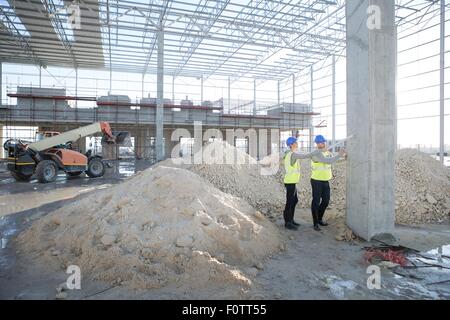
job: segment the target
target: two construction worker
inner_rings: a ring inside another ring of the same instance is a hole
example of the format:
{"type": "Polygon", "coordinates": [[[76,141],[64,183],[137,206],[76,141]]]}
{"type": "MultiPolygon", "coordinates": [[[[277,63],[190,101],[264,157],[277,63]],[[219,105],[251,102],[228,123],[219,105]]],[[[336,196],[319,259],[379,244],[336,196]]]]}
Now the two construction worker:
{"type": "Polygon", "coordinates": [[[314,230],[320,231],[320,226],[325,226],[328,224],[323,221],[324,214],[329,203],[330,197],[330,187],[329,182],[332,178],[331,164],[335,162],[345,155],[344,151],[340,150],[338,155],[334,156],[326,149],[326,140],[322,135],[318,135],[315,139],[317,149],[310,153],[298,153],[298,146],[297,139],[293,137],[288,138],[286,143],[289,148],[285,153],[283,158],[285,170],[284,182],[286,189],[286,204],[284,212],[285,228],[292,230],[297,230],[300,225],[294,219],[295,208],[298,202],[298,198],[296,185],[300,180],[301,175],[300,170],[300,159],[311,159],[311,175],[312,197],[311,209],[313,220],[314,230]]]}

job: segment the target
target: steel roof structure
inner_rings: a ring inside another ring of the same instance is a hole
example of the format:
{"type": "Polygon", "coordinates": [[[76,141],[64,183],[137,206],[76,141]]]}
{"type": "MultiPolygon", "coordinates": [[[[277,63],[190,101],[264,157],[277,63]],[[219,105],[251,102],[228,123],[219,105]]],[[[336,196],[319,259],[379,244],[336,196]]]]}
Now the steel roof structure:
{"type": "MultiPolygon", "coordinates": [[[[0,0],[0,61],[49,66],[61,66],[78,68],[103,69],[150,74],[157,72],[157,34],[160,29],[164,32],[164,74],[175,76],[209,77],[213,75],[227,76],[237,79],[243,77],[282,80],[332,55],[342,55],[345,50],[345,0],[88,0],[0,0]]],[[[434,11],[439,14],[439,0],[397,0],[397,22],[400,28],[406,28],[424,14],[434,11]]]]}

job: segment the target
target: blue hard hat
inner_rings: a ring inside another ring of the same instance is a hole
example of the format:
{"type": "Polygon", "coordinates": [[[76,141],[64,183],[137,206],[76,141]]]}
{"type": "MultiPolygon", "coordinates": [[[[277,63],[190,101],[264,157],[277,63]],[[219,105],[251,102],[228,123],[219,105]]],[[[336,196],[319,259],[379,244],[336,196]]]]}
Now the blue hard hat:
{"type": "Polygon", "coordinates": [[[297,139],[293,137],[289,137],[286,141],[286,145],[289,147],[293,145],[293,144],[297,142],[297,139]]]}
{"type": "Polygon", "coordinates": [[[323,135],[317,135],[315,138],[315,143],[323,143],[327,142],[327,141],[323,135]]]}

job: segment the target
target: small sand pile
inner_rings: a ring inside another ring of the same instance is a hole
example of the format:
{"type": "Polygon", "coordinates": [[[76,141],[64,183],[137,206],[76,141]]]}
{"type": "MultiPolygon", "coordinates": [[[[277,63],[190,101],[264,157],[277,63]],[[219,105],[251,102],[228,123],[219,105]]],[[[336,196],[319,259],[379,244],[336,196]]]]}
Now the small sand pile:
{"type": "Polygon", "coordinates": [[[278,250],[281,245],[278,229],[245,201],[221,192],[195,174],[180,168],[158,166],[139,173],[124,182],[109,189],[97,191],[86,197],[54,211],[33,224],[31,228],[19,236],[18,241],[26,253],[56,269],[73,264],[80,266],[83,274],[114,283],[122,283],[134,288],[158,288],[174,283],[195,288],[203,287],[207,282],[249,285],[250,281],[246,274],[265,257],[278,250]]]}
{"type": "MultiPolygon", "coordinates": [[[[428,155],[419,151],[410,149],[403,149],[396,152],[396,183],[395,187],[396,205],[396,222],[406,224],[437,223],[448,222],[450,211],[450,170],[428,155]]],[[[345,217],[346,200],[346,164],[343,160],[333,165],[333,173],[334,177],[331,183],[332,195],[327,216],[333,218],[345,217]]],[[[311,202],[310,167],[310,161],[304,159],[301,163],[302,178],[298,186],[300,197],[300,206],[309,207],[311,202]]],[[[282,184],[284,172],[282,168],[276,175],[277,181],[282,184]]]]}
{"type": "MultiPolygon", "coordinates": [[[[259,165],[256,160],[244,152],[232,146],[226,142],[220,142],[216,141],[203,148],[203,164],[182,165],[181,167],[185,168],[197,174],[211,183],[220,190],[226,193],[242,198],[269,218],[276,218],[281,214],[285,204],[285,198],[284,187],[279,184],[273,175],[264,175],[268,169],[259,165]]],[[[163,165],[171,165],[172,160],[168,159],[161,164],[163,165]]]]}

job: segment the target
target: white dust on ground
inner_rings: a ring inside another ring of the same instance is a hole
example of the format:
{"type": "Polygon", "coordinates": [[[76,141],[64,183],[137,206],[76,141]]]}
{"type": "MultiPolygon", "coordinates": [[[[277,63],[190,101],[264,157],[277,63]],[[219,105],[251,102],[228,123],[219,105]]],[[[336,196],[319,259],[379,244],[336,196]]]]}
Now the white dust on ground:
{"type": "Polygon", "coordinates": [[[276,226],[243,200],[221,192],[195,174],[183,169],[159,166],[141,172],[122,183],[105,190],[97,191],[49,214],[38,221],[18,237],[21,251],[56,270],[64,270],[70,264],[80,265],[83,274],[89,274],[92,278],[139,289],[159,288],[172,284],[196,288],[218,284],[234,284],[245,287],[251,286],[251,277],[262,260],[282,248],[279,232],[276,226]]]}

